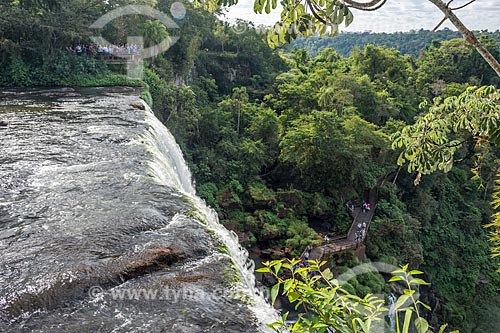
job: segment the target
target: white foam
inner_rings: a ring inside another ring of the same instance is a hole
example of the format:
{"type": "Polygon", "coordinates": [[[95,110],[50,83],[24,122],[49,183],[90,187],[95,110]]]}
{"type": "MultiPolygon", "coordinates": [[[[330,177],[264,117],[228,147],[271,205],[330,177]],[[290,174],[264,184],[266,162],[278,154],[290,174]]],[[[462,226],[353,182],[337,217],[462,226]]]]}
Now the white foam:
{"type": "MultiPolygon", "coordinates": [[[[239,244],[237,235],[233,232],[228,230],[219,222],[217,214],[213,209],[209,208],[203,200],[196,196],[191,173],[184,159],[181,151],[172,134],[154,115],[146,104],[146,122],[150,127],[142,138],[153,157],[149,164],[156,180],[160,183],[174,188],[186,195],[201,215],[206,223],[206,227],[214,232],[226,246],[241,279],[238,291],[246,293],[252,300],[251,307],[256,317],[263,324],[270,323],[278,320],[278,314],[265,299],[256,286],[254,271],[254,262],[248,258],[248,252],[239,244]]],[[[268,330],[267,327],[262,329],[268,330]]]]}

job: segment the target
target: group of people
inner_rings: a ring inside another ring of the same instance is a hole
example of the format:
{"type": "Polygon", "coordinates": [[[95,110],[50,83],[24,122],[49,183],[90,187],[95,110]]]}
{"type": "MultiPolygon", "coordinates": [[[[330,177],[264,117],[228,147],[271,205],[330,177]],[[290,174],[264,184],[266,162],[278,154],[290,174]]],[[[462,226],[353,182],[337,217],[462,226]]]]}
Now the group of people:
{"type": "Polygon", "coordinates": [[[357,225],[357,228],[355,238],[357,242],[359,241],[363,241],[364,239],[365,238],[367,225],[366,222],[362,222],[361,224],[360,221],[357,225]]]}
{"type": "Polygon", "coordinates": [[[133,57],[140,52],[142,48],[138,45],[125,43],[126,44],[114,45],[97,45],[91,44],[87,45],[83,44],[78,44],[73,47],[68,47],[68,50],[77,54],[78,55],[94,56],[98,56],[102,58],[111,58],[115,56],[121,56],[119,57],[128,56],[133,57]]]}
{"type": "MultiPolygon", "coordinates": [[[[366,212],[371,210],[371,206],[369,202],[364,201],[362,204],[361,209],[362,207],[363,212],[366,212]]],[[[350,213],[354,213],[355,208],[355,204],[351,201],[346,204],[347,208],[350,213]]]]}
{"type": "MultiPolygon", "coordinates": [[[[313,246],[312,245],[308,245],[303,255],[300,259],[300,263],[296,264],[294,268],[297,269],[305,267],[309,267],[311,265],[308,261],[310,258],[310,252],[313,248],[313,246]]],[[[316,272],[315,271],[311,271],[310,273],[309,271],[310,276],[315,276],[316,274],[316,272]]]]}
{"type": "Polygon", "coordinates": [[[305,251],[300,259],[301,259],[300,263],[298,263],[297,267],[308,267],[310,264],[306,261],[308,261],[310,256],[310,252],[313,248],[312,244],[308,245],[305,251]]]}

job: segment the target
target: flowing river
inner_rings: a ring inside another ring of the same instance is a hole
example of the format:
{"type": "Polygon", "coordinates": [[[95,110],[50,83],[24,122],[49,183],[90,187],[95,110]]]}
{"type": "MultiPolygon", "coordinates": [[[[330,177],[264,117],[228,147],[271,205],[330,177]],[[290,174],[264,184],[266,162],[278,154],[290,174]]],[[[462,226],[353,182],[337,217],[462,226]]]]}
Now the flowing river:
{"type": "Polygon", "coordinates": [[[178,146],[169,131],[158,121],[147,107],[143,110],[129,104],[142,104],[134,88],[109,88],[6,91],[0,92],[0,332],[266,332],[264,324],[275,320],[275,312],[256,291],[252,262],[238,244],[236,236],[219,224],[215,214],[195,194],[190,174],[178,146]]]}

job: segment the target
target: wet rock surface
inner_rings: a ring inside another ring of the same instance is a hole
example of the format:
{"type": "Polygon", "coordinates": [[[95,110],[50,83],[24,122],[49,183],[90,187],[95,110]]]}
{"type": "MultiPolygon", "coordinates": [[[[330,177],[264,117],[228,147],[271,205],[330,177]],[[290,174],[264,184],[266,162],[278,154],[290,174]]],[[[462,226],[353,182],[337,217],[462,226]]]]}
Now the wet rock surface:
{"type": "Polygon", "coordinates": [[[149,165],[155,154],[144,135],[150,128],[143,111],[129,105],[139,103],[137,90],[130,88],[70,89],[10,91],[0,91],[0,119],[8,124],[0,133],[0,292],[0,332],[257,332],[263,330],[249,305],[251,301],[239,285],[239,277],[230,256],[226,254],[221,240],[208,230],[202,218],[192,212],[196,210],[189,198],[174,187],[159,183],[155,176],[158,171],[149,165]]]}

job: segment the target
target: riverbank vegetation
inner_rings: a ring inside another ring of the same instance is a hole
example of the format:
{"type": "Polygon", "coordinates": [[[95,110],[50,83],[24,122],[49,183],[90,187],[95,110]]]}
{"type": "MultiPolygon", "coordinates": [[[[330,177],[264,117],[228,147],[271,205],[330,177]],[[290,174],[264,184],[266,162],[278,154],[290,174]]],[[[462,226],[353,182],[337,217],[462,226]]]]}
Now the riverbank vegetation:
{"type": "MultiPolygon", "coordinates": [[[[416,174],[397,164],[403,146],[392,147],[395,134],[416,123],[416,117],[434,110],[434,102],[462,94],[473,86],[492,85],[498,87],[499,78],[464,39],[433,41],[415,56],[383,46],[372,45],[353,49],[343,56],[333,49],[317,47],[315,57],[302,49],[272,49],[267,46],[265,33],[244,22],[238,22],[236,28],[187,3],[186,17],[176,21],[180,29],[166,31],[170,35],[178,34],[180,38],[168,51],[148,61],[144,80],[151,96],[145,94],[157,115],[174,134],[193,172],[198,193],[217,211],[223,224],[237,233],[242,244],[271,259],[297,256],[309,244],[320,244],[323,234],[345,234],[352,222],[346,211],[346,203],[352,199],[363,199],[366,190],[374,187],[378,180],[384,179],[367,241],[367,254],[370,259],[398,265],[405,263],[426,272],[425,279],[433,284],[422,291],[422,300],[434,309],[423,313],[431,324],[447,322],[462,332],[494,332],[500,319],[498,288],[500,284],[496,259],[491,259],[488,232],[483,226],[491,222],[492,209],[489,204],[500,157],[498,148],[467,136],[459,137],[464,144],[453,152],[455,167],[448,172],[438,171],[421,178],[419,186],[414,186],[416,174]]],[[[88,25],[115,6],[129,2],[116,0],[107,2],[91,1],[88,8],[78,1],[67,1],[68,6],[52,1],[9,1],[0,3],[0,86],[106,85],[131,84],[124,75],[124,69],[93,58],[74,54],[67,50],[68,46],[91,43],[88,25]]],[[[121,44],[128,33],[138,33],[152,24],[133,16],[130,26],[117,19],[102,34],[121,44]]],[[[352,292],[379,292],[381,283],[353,283],[352,292]]],[[[481,40],[496,58],[500,58],[498,42],[486,34],[481,40]]],[[[134,1],[133,3],[151,5],[166,13],[170,11],[171,1],[134,1]]],[[[166,32],[160,29],[152,29],[147,36],[152,41],[166,32]]]]}

